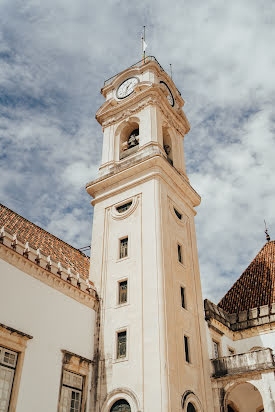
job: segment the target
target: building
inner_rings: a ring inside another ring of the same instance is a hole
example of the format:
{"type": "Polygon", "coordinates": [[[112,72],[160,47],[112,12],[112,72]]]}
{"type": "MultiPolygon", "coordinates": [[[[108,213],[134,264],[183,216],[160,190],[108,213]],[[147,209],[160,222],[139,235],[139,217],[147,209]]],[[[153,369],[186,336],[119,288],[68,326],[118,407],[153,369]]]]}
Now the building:
{"type": "Polygon", "coordinates": [[[205,299],[205,316],[208,327],[208,336],[209,356],[212,361],[212,385],[216,411],[222,405],[230,411],[275,411],[275,383],[274,378],[275,364],[274,360],[275,344],[275,241],[269,241],[269,237],[267,242],[248,267],[223,298],[217,306],[205,299]]]}
{"type": "Polygon", "coordinates": [[[106,100],[95,116],[103,128],[102,162],[96,179],[87,184],[87,191],[93,197],[94,214],[90,263],[84,254],[3,206],[0,210],[1,295],[0,300],[0,411],[83,412],[150,412],[275,411],[274,361],[275,271],[274,257],[275,242],[268,242],[253,262],[218,305],[205,300],[205,315],[203,309],[194,219],[200,198],[191,185],[185,171],[183,140],[190,127],[182,108],[184,101],[172,80],[153,56],[145,59],[106,81],[101,92],[106,100]]]}

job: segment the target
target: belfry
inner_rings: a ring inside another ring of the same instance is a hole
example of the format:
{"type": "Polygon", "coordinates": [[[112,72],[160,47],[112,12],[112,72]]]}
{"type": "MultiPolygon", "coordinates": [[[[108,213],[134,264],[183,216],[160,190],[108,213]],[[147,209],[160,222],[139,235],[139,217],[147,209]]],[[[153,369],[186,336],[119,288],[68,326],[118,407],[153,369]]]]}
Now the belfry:
{"type": "Polygon", "coordinates": [[[97,179],[87,185],[87,191],[93,198],[94,211],[91,264],[93,279],[101,303],[98,342],[98,375],[94,387],[96,404],[93,411],[181,411],[183,406],[187,410],[212,410],[207,348],[198,343],[206,340],[194,221],[195,212],[194,207],[200,204],[200,198],[190,184],[185,169],[183,146],[184,135],[189,132],[189,123],[182,109],[184,102],[172,79],[168,76],[154,57],[149,57],[105,81],[102,93],[106,100],[95,116],[105,132],[103,138],[102,160],[97,179]]]}

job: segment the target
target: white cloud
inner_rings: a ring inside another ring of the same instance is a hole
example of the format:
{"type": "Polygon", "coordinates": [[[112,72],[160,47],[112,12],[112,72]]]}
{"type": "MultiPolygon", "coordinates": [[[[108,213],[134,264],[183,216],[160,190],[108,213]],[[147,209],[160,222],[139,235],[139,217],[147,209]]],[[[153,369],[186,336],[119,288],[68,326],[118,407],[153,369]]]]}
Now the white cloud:
{"type": "Polygon", "coordinates": [[[268,221],[273,239],[275,231],[274,202],[274,128],[275,50],[271,41],[275,36],[275,3],[270,0],[264,2],[245,0],[241,2],[199,1],[169,1],[142,0],[138,3],[114,1],[109,0],[101,4],[89,0],[50,0],[46,2],[10,0],[0,4],[1,27],[0,38],[0,142],[2,170],[0,184],[0,196],[3,203],[70,243],[84,246],[90,242],[92,212],[89,198],[84,189],[85,183],[93,178],[101,156],[102,132],[94,119],[94,114],[103,101],[99,93],[104,80],[140,59],[140,37],[143,24],[147,26],[148,53],[154,54],[166,69],[173,63],[173,77],[186,102],[185,110],[192,129],[185,139],[185,155],[190,181],[203,197],[196,220],[200,263],[204,294],[214,300],[219,299],[246,267],[264,243],[263,218],[268,221]]]}

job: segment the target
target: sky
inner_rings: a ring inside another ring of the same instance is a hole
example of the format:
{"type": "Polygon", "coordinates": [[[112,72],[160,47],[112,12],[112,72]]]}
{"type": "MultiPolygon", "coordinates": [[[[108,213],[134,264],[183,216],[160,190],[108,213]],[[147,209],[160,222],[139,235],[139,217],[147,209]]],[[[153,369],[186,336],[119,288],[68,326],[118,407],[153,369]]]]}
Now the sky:
{"type": "Polygon", "coordinates": [[[271,238],[275,240],[275,110],[275,2],[271,0],[241,0],[237,1],[207,0],[142,0],[138,1],[50,0],[0,0],[0,202],[60,238],[78,248],[90,245],[93,213],[89,195],[85,192],[85,184],[95,178],[101,158],[102,129],[95,119],[95,113],[104,100],[99,92],[105,80],[141,59],[141,36],[143,25],[146,25],[147,53],[155,56],[167,73],[172,63],[174,81],[185,101],[184,109],[192,129],[185,137],[185,156],[188,176],[192,185],[202,198],[195,220],[203,291],[204,296],[217,303],[265,244],[264,218],[267,222],[271,238]]]}

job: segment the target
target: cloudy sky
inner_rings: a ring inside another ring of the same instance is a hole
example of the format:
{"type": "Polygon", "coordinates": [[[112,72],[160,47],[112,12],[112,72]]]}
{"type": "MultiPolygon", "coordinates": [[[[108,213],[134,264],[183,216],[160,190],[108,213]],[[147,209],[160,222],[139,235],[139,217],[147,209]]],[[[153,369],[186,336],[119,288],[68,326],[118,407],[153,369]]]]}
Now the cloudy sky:
{"type": "Polygon", "coordinates": [[[184,109],[191,124],[191,130],[185,139],[185,151],[187,170],[191,183],[203,198],[196,220],[200,265],[204,296],[217,302],[239,276],[265,243],[263,218],[267,220],[272,240],[275,238],[275,195],[274,191],[275,153],[275,2],[271,0],[241,0],[237,1],[207,0],[181,0],[167,1],[153,0],[127,1],[107,0],[100,2],[93,0],[0,0],[0,201],[15,211],[76,247],[86,246],[90,243],[92,220],[92,209],[89,196],[85,193],[85,184],[95,176],[101,154],[101,128],[94,118],[96,110],[104,102],[100,92],[104,80],[119,72],[140,59],[140,38],[143,24],[147,26],[148,54],[156,56],[162,66],[168,71],[170,62],[173,66],[173,78],[186,103],[184,109]]]}

